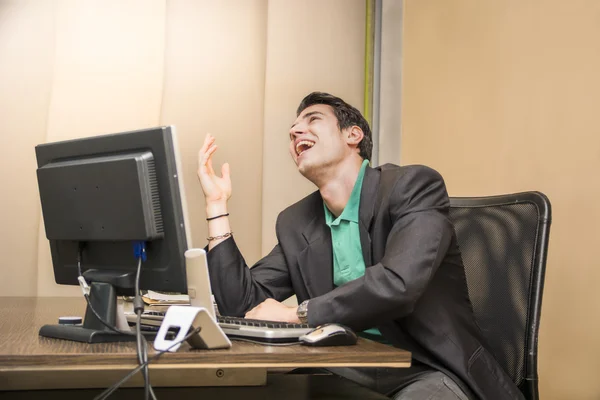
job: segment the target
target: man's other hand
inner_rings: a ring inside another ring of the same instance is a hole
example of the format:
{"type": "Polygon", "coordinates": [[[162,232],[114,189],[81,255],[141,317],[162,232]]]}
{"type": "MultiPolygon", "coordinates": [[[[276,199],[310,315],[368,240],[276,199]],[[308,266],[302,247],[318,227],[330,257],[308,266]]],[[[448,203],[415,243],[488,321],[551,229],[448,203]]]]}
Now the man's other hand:
{"type": "Polygon", "coordinates": [[[268,299],[263,302],[245,314],[245,318],[251,319],[275,321],[290,323],[300,323],[296,313],[297,307],[289,307],[273,299],[268,299]]]}

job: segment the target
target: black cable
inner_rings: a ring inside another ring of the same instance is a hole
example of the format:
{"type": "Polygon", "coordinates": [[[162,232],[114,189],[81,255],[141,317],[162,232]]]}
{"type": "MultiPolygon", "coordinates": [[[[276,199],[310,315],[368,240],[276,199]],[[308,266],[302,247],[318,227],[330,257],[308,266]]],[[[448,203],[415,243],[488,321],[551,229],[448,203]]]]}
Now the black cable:
{"type": "MultiPolygon", "coordinates": [[[[149,379],[149,375],[147,363],[147,342],[145,338],[141,333],[141,313],[140,311],[137,312],[136,329],[136,343],[138,359],[139,364],[142,365],[147,364],[142,370],[142,374],[144,378],[144,390],[145,398],[147,399],[149,395],[153,393],[150,383],[149,379]]],[[[152,395],[152,399],[155,400],[157,399],[152,395]]]]}
{"type": "Polygon", "coordinates": [[[159,352],[152,357],[147,360],[144,364],[138,366],[131,371],[119,381],[94,398],[94,400],[105,400],[109,396],[122,385],[143,368],[151,362],[157,359],[168,351],[175,346],[187,340],[195,334],[197,334],[202,329],[199,327],[190,332],[190,333],[180,340],[174,343],[166,349],[159,352]]]}
{"type": "Polygon", "coordinates": [[[81,266],[83,249],[85,248],[85,242],[78,242],[77,264],[78,269],[78,273],[79,277],[83,277],[82,272],[81,266]]]}
{"type": "MultiPolygon", "coordinates": [[[[143,302],[139,294],[139,281],[141,270],[142,257],[139,257],[135,285],[136,290],[134,303],[137,316],[136,331],[136,340],[138,361],[141,366],[145,366],[143,371],[145,392],[145,399],[147,400],[150,394],[153,400],[157,400],[149,381],[148,363],[147,352],[147,342],[145,338],[141,333],[141,314],[143,311],[143,302]]],[[[106,327],[112,331],[124,335],[132,336],[135,333],[120,330],[104,320],[94,308],[89,298],[89,294],[83,293],[89,308],[98,320],[106,327]]],[[[77,257],[77,264],[79,277],[83,278],[81,265],[82,261],[82,255],[85,243],[79,241],[77,257]]]]}
{"type": "MultiPolygon", "coordinates": [[[[143,359],[145,364],[149,363],[148,362],[148,356],[147,352],[148,344],[146,339],[144,335],[141,335],[142,339],[144,343],[143,348],[143,359]]],[[[150,396],[153,400],[157,400],[156,396],[150,383],[149,385],[149,390],[150,396]]]]}
{"type": "Polygon", "coordinates": [[[139,288],[142,260],[142,254],[139,255],[135,281],[135,287],[134,310],[137,316],[136,321],[136,344],[138,361],[140,365],[145,365],[142,371],[143,379],[144,377],[144,399],[148,400],[150,396],[150,385],[148,367],[145,363],[147,356],[145,343],[142,342],[141,327],[141,315],[144,309],[144,305],[140,295],[140,286],[139,288]]]}
{"type": "Polygon", "coordinates": [[[126,331],[119,330],[119,329],[111,325],[100,316],[93,307],[90,300],[89,299],[89,295],[85,294],[84,297],[85,298],[90,309],[95,316],[103,325],[116,333],[120,333],[119,334],[132,336],[134,333],[126,331]]]}

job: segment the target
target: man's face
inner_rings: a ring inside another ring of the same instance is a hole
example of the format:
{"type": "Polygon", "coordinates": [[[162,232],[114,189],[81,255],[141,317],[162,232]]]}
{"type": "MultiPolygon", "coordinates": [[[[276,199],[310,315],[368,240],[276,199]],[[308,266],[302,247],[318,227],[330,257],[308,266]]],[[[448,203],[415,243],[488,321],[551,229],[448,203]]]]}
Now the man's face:
{"type": "Polygon", "coordinates": [[[343,159],[350,150],[338,126],[338,121],[331,107],[322,103],[305,108],[297,118],[289,131],[290,141],[289,151],[300,172],[308,178],[316,173],[321,169],[335,164],[339,160],[343,159]]]}

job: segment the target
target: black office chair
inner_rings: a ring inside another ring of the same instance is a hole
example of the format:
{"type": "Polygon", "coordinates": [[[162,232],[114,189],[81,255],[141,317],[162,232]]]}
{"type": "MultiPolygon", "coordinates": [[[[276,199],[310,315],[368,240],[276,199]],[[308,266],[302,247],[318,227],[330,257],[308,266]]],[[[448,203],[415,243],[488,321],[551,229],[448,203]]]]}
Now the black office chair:
{"type": "Polygon", "coordinates": [[[473,198],[450,198],[450,217],[454,224],[465,268],[469,295],[474,309],[475,317],[492,352],[528,400],[539,399],[537,364],[537,344],[549,233],[551,221],[551,207],[548,198],[540,192],[525,192],[507,195],[473,198]]]}

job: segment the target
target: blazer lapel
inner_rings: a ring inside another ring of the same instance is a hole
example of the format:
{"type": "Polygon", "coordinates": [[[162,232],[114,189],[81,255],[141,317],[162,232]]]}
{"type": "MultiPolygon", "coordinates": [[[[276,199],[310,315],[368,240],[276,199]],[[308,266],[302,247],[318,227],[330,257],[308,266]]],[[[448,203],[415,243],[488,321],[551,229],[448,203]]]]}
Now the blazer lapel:
{"type": "MultiPolygon", "coordinates": [[[[308,244],[307,248],[300,252],[298,258],[299,268],[307,289],[308,293],[311,298],[319,296],[329,292],[334,289],[333,280],[333,266],[331,232],[325,221],[321,197],[318,196],[320,204],[314,206],[319,210],[312,221],[302,233],[308,244]]],[[[375,196],[378,192],[380,175],[380,171],[367,166],[364,175],[359,208],[359,228],[362,252],[366,267],[372,266],[371,238],[369,233],[374,215],[374,208],[377,202],[375,196]]]]}
{"type": "Polygon", "coordinates": [[[373,264],[372,258],[370,234],[369,233],[374,215],[374,209],[376,202],[375,195],[378,191],[379,185],[380,171],[369,167],[366,167],[360,198],[359,215],[359,227],[361,246],[365,265],[368,267],[373,264]]]}
{"type": "Polygon", "coordinates": [[[333,269],[332,250],[331,233],[329,227],[325,224],[324,212],[321,207],[321,212],[315,217],[302,234],[308,242],[308,247],[301,252],[298,257],[299,268],[309,294],[311,298],[319,296],[329,292],[333,289],[333,269]]]}

